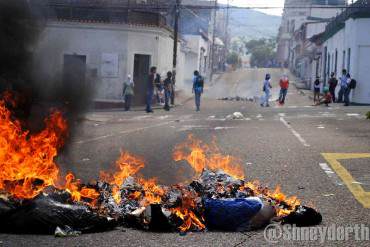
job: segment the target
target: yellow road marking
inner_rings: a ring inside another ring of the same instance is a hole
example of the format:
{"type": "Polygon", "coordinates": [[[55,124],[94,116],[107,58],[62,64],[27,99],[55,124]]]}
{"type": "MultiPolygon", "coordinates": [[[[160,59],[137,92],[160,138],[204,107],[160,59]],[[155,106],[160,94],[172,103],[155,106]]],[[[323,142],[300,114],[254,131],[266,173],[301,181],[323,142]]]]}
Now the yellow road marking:
{"type": "Polygon", "coordinates": [[[365,191],[360,184],[356,183],[356,181],[348,171],[348,170],[343,167],[339,161],[342,160],[351,159],[370,158],[370,153],[332,153],[322,153],[323,156],[331,166],[332,168],[338,175],[343,181],[350,191],[358,201],[362,204],[364,208],[370,208],[370,192],[365,191]]]}

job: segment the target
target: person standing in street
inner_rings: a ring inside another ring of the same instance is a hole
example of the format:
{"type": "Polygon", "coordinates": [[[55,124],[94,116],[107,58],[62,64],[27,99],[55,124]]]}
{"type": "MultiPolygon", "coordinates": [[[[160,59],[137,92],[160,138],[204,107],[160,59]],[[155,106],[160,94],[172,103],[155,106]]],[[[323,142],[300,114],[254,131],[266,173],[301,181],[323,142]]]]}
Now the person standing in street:
{"type": "Polygon", "coordinates": [[[289,80],[288,76],[284,74],[282,78],[280,80],[280,88],[279,103],[284,106],[289,86],[289,80]]]}
{"type": "Polygon", "coordinates": [[[263,106],[269,107],[270,105],[269,106],[270,91],[272,87],[270,82],[271,78],[271,76],[270,74],[266,74],[264,83],[263,84],[263,88],[264,96],[262,98],[261,103],[261,107],[265,107],[263,106]]]}
{"type": "Polygon", "coordinates": [[[356,84],[357,84],[356,80],[352,79],[349,73],[346,76],[347,80],[347,84],[346,91],[344,93],[344,104],[345,102],[344,106],[349,106],[350,102],[350,94],[352,90],[356,88],[356,84]]]}
{"type": "Polygon", "coordinates": [[[338,98],[337,102],[340,103],[344,102],[343,101],[343,97],[345,92],[347,88],[347,70],[343,69],[342,72],[342,76],[340,78],[340,90],[338,94],[338,98]]]}
{"type": "Polygon", "coordinates": [[[157,77],[156,74],[157,68],[155,67],[151,67],[150,72],[148,78],[147,84],[146,103],[146,112],[149,113],[153,113],[152,107],[152,103],[154,91],[155,85],[155,81],[157,77]]]}
{"type": "Polygon", "coordinates": [[[329,87],[329,91],[331,95],[332,99],[332,102],[335,102],[336,100],[335,92],[338,82],[338,81],[335,76],[335,74],[333,71],[331,74],[331,77],[328,82],[329,87]]]}
{"type": "Polygon", "coordinates": [[[320,78],[317,76],[315,81],[314,82],[314,103],[315,105],[318,101],[319,103],[320,98],[320,94],[321,86],[320,78]]]}
{"type": "Polygon", "coordinates": [[[125,111],[129,111],[131,107],[132,98],[134,95],[134,83],[131,77],[131,75],[128,75],[127,78],[124,83],[123,88],[123,95],[125,103],[125,111]]]}
{"type": "Polygon", "coordinates": [[[165,102],[164,109],[167,111],[171,110],[170,109],[169,100],[170,102],[171,95],[171,91],[173,87],[172,84],[173,84],[172,77],[172,72],[168,71],[170,72],[167,72],[167,77],[164,81],[164,86],[165,102]]]}
{"type": "Polygon", "coordinates": [[[200,111],[201,96],[203,92],[204,84],[204,80],[202,76],[200,75],[199,71],[194,71],[193,83],[193,87],[192,91],[195,95],[195,99],[196,111],[200,111]]]}

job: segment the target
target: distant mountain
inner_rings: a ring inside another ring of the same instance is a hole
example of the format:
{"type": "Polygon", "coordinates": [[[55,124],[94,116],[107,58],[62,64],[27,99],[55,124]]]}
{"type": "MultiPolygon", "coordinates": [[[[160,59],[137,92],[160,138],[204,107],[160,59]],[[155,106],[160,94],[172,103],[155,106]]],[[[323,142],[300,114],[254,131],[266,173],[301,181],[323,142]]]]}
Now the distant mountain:
{"type": "Polygon", "coordinates": [[[253,39],[277,37],[278,31],[281,21],[281,17],[277,16],[269,15],[255,10],[247,9],[234,9],[230,8],[230,29],[232,37],[233,38],[244,36],[248,40],[253,39]]]}

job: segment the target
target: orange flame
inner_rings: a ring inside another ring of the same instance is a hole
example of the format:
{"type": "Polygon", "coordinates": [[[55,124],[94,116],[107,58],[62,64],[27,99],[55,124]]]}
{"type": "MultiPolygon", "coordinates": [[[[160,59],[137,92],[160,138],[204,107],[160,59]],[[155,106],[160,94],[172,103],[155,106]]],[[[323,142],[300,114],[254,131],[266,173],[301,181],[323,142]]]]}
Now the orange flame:
{"type": "Polygon", "coordinates": [[[181,204],[179,207],[170,209],[172,213],[173,213],[183,221],[182,225],[177,228],[182,232],[186,232],[190,230],[196,230],[200,231],[205,229],[204,220],[202,217],[197,217],[195,213],[194,212],[197,206],[195,201],[196,195],[186,190],[182,190],[181,204]]]}
{"type": "Polygon", "coordinates": [[[248,182],[242,187],[238,189],[241,190],[241,191],[247,189],[251,190],[255,196],[261,196],[266,198],[267,199],[271,199],[277,202],[278,203],[283,203],[288,207],[284,208],[278,207],[276,208],[277,214],[277,216],[284,216],[288,215],[295,210],[295,207],[301,204],[300,200],[295,196],[288,197],[281,191],[281,187],[277,186],[274,191],[271,191],[266,188],[262,187],[258,181],[254,181],[252,182],[248,182]]]}
{"type": "MultiPolygon", "coordinates": [[[[31,199],[38,195],[42,190],[49,186],[53,186],[61,189],[66,187],[61,186],[57,186],[59,180],[59,169],[54,160],[57,155],[58,149],[64,145],[64,140],[67,135],[68,129],[66,120],[63,117],[61,112],[55,111],[50,117],[45,120],[45,129],[36,134],[32,134],[22,129],[20,121],[13,119],[10,111],[6,108],[7,100],[13,105],[17,104],[12,99],[9,93],[5,95],[5,100],[0,100],[0,189],[6,192],[15,198],[24,199],[31,199]]],[[[96,192],[86,188],[80,189],[77,185],[79,181],[72,182],[73,179],[70,174],[66,177],[68,189],[75,200],[79,200],[83,197],[93,199],[98,196],[96,192]]]]}
{"type": "Polygon", "coordinates": [[[238,179],[244,179],[244,171],[241,160],[232,156],[228,155],[223,155],[219,150],[216,144],[209,145],[204,143],[200,140],[196,139],[191,135],[189,135],[187,140],[183,143],[176,146],[173,153],[173,160],[178,161],[184,160],[188,162],[195,171],[197,175],[200,175],[204,169],[214,170],[222,170],[228,174],[238,179]]]}
{"type": "Polygon", "coordinates": [[[145,207],[151,204],[158,204],[162,202],[162,197],[165,193],[164,189],[157,185],[157,180],[158,179],[154,178],[148,180],[142,179],[144,178],[139,178],[138,183],[142,185],[144,193],[144,198],[140,201],[140,205],[145,207]]]}
{"type": "Polygon", "coordinates": [[[99,197],[99,193],[94,189],[83,187],[81,189],[81,183],[79,179],[75,179],[74,175],[72,173],[68,173],[66,176],[66,180],[65,189],[70,193],[73,200],[76,201],[81,201],[82,198],[89,199],[95,204],[95,200],[99,197]]]}
{"type": "MultiPolygon", "coordinates": [[[[201,174],[204,169],[214,170],[222,170],[229,175],[239,179],[244,179],[244,172],[241,160],[232,156],[222,154],[214,141],[211,145],[206,144],[190,135],[189,134],[187,141],[176,146],[173,153],[173,160],[178,161],[184,160],[189,163],[196,173],[197,175],[201,174]]],[[[287,197],[281,190],[279,186],[273,191],[271,191],[259,185],[259,182],[255,181],[256,182],[246,182],[244,186],[239,189],[240,191],[247,189],[251,190],[254,195],[264,197],[267,199],[272,199],[278,203],[283,203],[288,207],[286,208],[277,207],[277,215],[282,216],[287,215],[293,211],[297,205],[300,205],[300,201],[295,196],[287,197]]]]}

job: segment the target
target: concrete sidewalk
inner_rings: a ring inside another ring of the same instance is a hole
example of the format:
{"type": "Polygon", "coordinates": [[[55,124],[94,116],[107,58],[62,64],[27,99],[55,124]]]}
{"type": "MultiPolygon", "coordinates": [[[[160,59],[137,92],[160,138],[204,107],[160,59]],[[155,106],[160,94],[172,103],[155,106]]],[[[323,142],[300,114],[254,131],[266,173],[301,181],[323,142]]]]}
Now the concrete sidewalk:
{"type": "MultiPolygon", "coordinates": [[[[92,110],[93,111],[99,112],[104,111],[124,111],[124,101],[122,100],[100,100],[94,102],[94,106],[92,110]],[[97,104],[98,101],[98,106],[97,104]]],[[[176,94],[175,101],[175,105],[171,105],[171,108],[177,107],[183,105],[187,102],[191,100],[194,96],[186,95],[185,95],[183,91],[177,91],[176,94]]],[[[144,111],[146,106],[144,105],[140,105],[142,106],[132,106],[130,111],[144,111]]],[[[152,108],[155,110],[159,110],[163,109],[164,105],[154,104],[153,103],[152,108]]]]}

